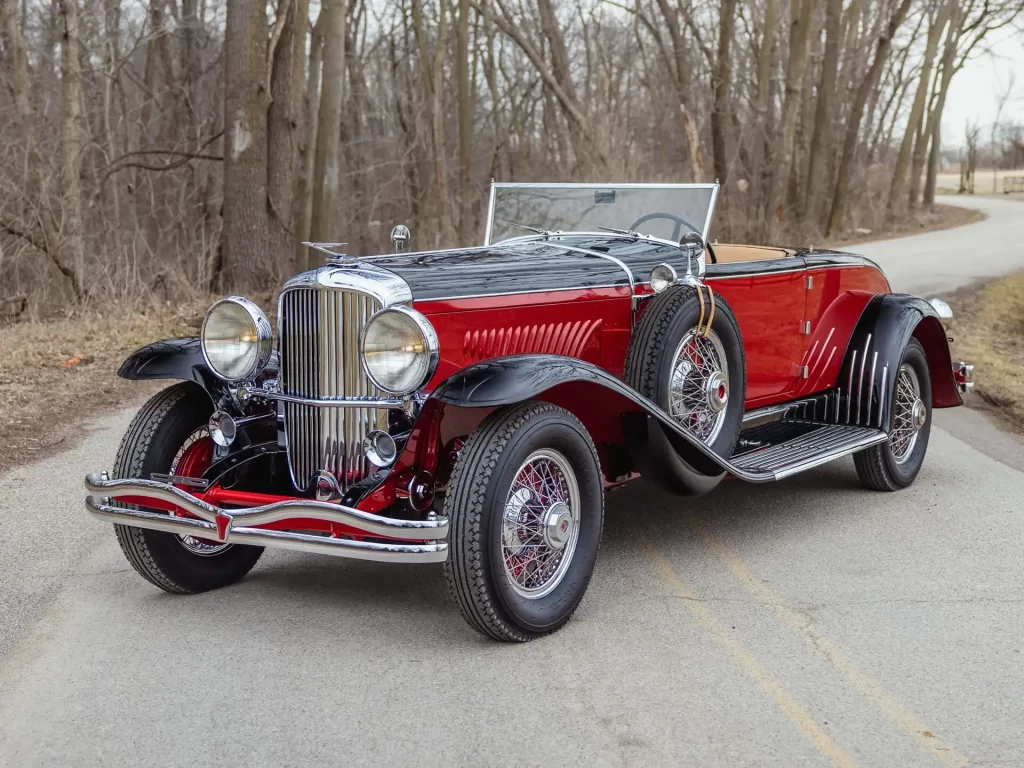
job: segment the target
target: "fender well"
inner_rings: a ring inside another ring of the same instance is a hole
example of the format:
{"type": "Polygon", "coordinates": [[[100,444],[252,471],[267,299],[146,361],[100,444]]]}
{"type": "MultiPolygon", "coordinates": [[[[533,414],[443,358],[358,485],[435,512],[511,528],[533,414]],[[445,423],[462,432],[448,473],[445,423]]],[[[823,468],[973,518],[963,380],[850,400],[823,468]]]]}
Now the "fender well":
{"type": "Polygon", "coordinates": [[[927,358],[932,388],[932,407],[937,408],[955,407],[963,403],[952,370],[952,360],[945,329],[937,316],[924,316],[915,328],[912,335],[923,347],[927,358]]]}

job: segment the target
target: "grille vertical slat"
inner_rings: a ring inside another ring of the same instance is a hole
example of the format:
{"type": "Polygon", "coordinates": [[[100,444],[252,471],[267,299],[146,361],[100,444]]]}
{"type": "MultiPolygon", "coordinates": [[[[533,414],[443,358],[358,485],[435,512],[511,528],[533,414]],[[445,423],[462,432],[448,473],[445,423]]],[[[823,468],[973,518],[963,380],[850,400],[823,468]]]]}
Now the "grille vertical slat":
{"type": "MultiPolygon", "coordinates": [[[[382,306],[373,297],[354,291],[302,287],[286,291],[281,298],[281,384],[283,392],[310,398],[383,396],[363,374],[359,358],[359,338],[365,323],[382,306]]],[[[372,471],[362,452],[362,440],[370,430],[387,427],[387,413],[384,409],[364,408],[323,408],[295,403],[285,403],[288,459],[293,481],[300,490],[306,490],[320,469],[331,471],[344,491],[372,471]]]]}

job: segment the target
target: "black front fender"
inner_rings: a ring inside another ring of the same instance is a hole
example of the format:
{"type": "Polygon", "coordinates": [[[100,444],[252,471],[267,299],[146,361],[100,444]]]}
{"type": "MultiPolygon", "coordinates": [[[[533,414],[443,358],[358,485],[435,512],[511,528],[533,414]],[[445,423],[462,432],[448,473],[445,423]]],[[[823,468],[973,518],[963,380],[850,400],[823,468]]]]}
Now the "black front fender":
{"type": "Polygon", "coordinates": [[[159,341],[140,348],[125,359],[117,372],[119,377],[130,380],[176,379],[193,381],[209,392],[215,387],[219,389],[219,380],[210,370],[203,357],[200,339],[196,337],[186,337],[159,341]]]}
{"type": "MultiPolygon", "coordinates": [[[[227,385],[211,371],[203,356],[200,339],[196,337],[185,337],[159,341],[141,348],[133,353],[123,362],[118,371],[118,376],[130,380],[183,380],[195,382],[216,402],[227,385]]],[[[276,352],[259,378],[276,375],[278,366],[276,352]]]]}
{"type": "Polygon", "coordinates": [[[542,398],[546,392],[565,385],[578,384],[599,387],[617,396],[623,428],[627,434],[654,434],[658,441],[646,440],[641,444],[655,446],[659,452],[669,451],[669,444],[684,462],[704,475],[718,477],[724,471],[733,471],[731,465],[681,426],[655,403],[634,390],[618,378],[597,366],[574,358],[556,355],[528,354],[494,358],[470,366],[449,377],[432,392],[431,398],[452,405],[471,408],[493,408],[542,398]],[[652,419],[664,429],[650,433],[648,424],[652,419]]]}

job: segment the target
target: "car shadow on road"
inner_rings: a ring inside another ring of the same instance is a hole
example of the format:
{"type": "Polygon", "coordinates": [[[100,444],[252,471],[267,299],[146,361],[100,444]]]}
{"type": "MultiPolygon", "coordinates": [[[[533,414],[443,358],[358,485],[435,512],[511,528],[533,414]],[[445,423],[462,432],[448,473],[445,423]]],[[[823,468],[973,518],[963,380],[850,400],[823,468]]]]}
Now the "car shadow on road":
{"type": "MultiPolygon", "coordinates": [[[[396,565],[347,560],[279,551],[266,554],[255,570],[237,586],[199,597],[205,609],[217,610],[217,603],[239,602],[273,623],[292,622],[315,634],[319,626],[327,637],[341,626],[358,627],[361,638],[370,643],[386,638],[391,643],[414,637],[416,643],[475,643],[482,639],[463,624],[445,585],[443,565],[396,565]]],[[[827,510],[831,494],[858,488],[852,466],[839,465],[810,472],[780,483],[756,486],[728,480],[707,497],[695,498],[675,497],[641,481],[609,494],[602,550],[590,590],[601,597],[584,602],[587,611],[619,611],[616,605],[636,589],[647,589],[653,580],[646,577],[653,545],[671,553],[673,560],[688,562],[703,545],[695,536],[686,519],[696,516],[723,532],[755,540],[763,535],[786,536],[803,527],[822,522],[815,519],[827,510]]]]}

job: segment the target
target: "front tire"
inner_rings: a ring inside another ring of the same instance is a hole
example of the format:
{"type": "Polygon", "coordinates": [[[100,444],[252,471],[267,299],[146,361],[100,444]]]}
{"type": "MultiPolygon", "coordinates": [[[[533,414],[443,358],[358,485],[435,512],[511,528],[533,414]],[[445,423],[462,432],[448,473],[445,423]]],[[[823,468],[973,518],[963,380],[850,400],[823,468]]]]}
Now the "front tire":
{"type": "Polygon", "coordinates": [[[930,435],[932,394],[927,359],[923,348],[917,340],[912,338],[907,344],[890,393],[891,413],[889,440],[853,455],[855,467],[863,486],[873,490],[891,492],[906,488],[914,482],[923,464],[930,435]]]}
{"type": "Polygon", "coordinates": [[[482,634],[500,641],[525,642],[555,631],[568,621],[586,592],[598,554],[604,519],[604,494],[597,452],[584,426],[570,413],[551,404],[534,402],[501,409],[488,416],[468,439],[458,459],[443,510],[451,525],[451,547],[445,569],[449,589],[467,623],[482,634]]]}
{"type": "MultiPolygon", "coordinates": [[[[115,525],[116,536],[126,558],[138,573],[151,583],[167,592],[184,594],[201,592],[229,585],[241,579],[251,570],[263,552],[263,547],[217,544],[199,539],[129,526],[115,525]]],[[[201,440],[211,440],[204,432],[212,411],[212,405],[208,397],[192,383],[182,382],[159,392],[142,407],[130,425],[120,445],[115,462],[113,475],[115,479],[132,478],[150,479],[152,472],[171,473],[189,449],[202,448],[201,440]]],[[[198,465],[189,471],[200,471],[206,468],[198,465]]]]}

